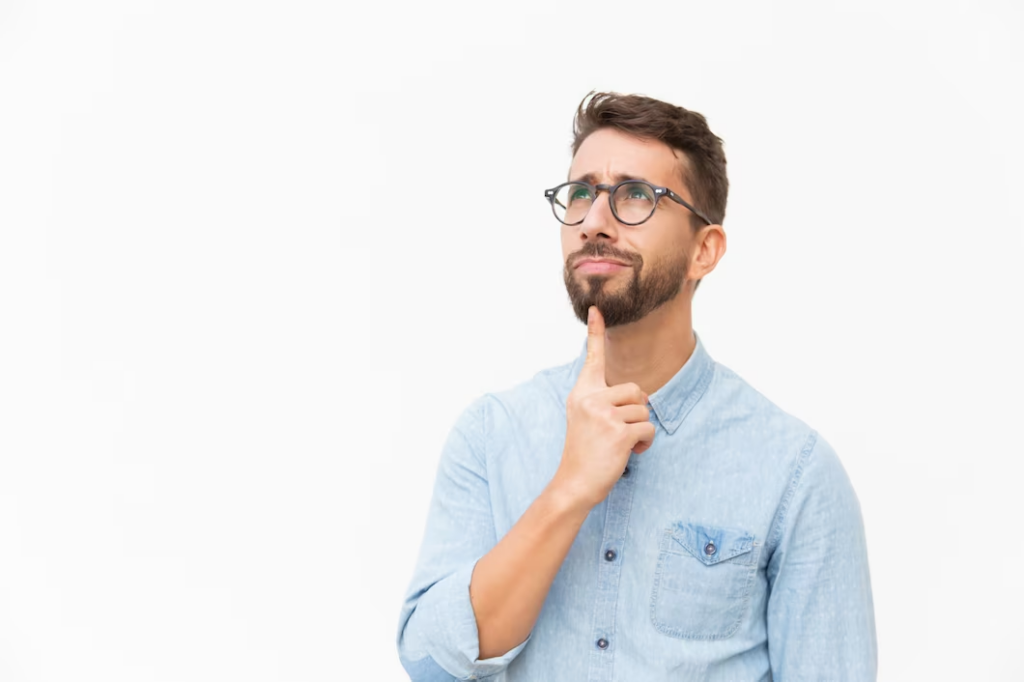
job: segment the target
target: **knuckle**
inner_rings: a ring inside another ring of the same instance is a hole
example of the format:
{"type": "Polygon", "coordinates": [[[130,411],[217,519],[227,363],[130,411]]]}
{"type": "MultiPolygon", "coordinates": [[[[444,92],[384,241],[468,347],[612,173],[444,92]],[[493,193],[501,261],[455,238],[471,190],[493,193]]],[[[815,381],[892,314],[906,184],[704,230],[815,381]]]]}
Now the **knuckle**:
{"type": "Polygon", "coordinates": [[[645,402],[643,399],[644,392],[639,385],[633,382],[626,384],[627,388],[628,388],[630,397],[635,401],[641,404],[645,402]]]}
{"type": "Polygon", "coordinates": [[[602,417],[603,413],[600,402],[596,400],[594,394],[587,394],[576,398],[575,403],[577,411],[592,417],[602,417]]]}

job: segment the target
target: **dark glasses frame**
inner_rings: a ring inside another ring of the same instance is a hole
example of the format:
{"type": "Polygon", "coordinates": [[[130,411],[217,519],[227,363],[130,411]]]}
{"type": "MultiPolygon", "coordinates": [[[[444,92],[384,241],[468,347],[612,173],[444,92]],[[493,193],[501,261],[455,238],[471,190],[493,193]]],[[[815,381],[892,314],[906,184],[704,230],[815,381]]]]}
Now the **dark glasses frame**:
{"type": "Polygon", "coordinates": [[[560,184],[553,188],[545,190],[544,193],[550,204],[554,215],[562,224],[573,226],[581,224],[589,213],[589,209],[582,219],[576,222],[568,223],[560,218],[555,207],[555,199],[559,190],[570,185],[581,185],[590,189],[596,202],[599,191],[606,191],[609,196],[609,206],[614,217],[623,224],[632,226],[639,225],[647,221],[653,214],[661,197],[666,196],[689,210],[703,220],[708,225],[714,224],[706,216],[669,188],[655,185],[643,180],[624,180],[613,185],[603,184],[593,184],[581,181],[571,181],[560,184]],[[623,220],[619,217],[615,208],[615,202],[610,199],[620,187],[628,184],[641,184],[651,188],[655,197],[651,212],[647,217],[640,221],[631,223],[623,220]]]}

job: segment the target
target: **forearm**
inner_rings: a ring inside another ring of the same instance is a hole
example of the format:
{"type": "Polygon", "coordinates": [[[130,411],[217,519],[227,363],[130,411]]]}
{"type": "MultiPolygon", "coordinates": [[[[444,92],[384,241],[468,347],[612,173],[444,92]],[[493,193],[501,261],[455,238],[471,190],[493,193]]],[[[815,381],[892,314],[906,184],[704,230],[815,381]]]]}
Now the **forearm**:
{"type": "Polygon", "coordinates": [[[507,534],[477,563],[471,579],[470,596],[477,623],[481,659],[502,655],[525,640],[534,625],[551,585],[591,507],[554,481],[533,503],[507,534]]]}

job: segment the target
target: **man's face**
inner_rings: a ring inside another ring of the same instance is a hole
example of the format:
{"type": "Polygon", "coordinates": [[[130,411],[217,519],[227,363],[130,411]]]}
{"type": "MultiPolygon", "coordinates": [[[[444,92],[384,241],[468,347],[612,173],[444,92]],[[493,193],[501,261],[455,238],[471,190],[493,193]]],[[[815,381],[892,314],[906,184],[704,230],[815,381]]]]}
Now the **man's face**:
{"type": "MultiPolygon", "coordinates": [[[[653,215],[643,224],[631,226],[618,222],[611,212],[607,192],[601,192],[581,225],[561,226],[565,284],[576,316],[586,324],[588,307],[595,304],[603,314],[607,328],[635,322],[678,295],[687,276],[690,259],[689,253],[693,238],[689,210],[667,198],[661,198],[653,215]],[[623,264],[598,263],[590,259],[609,259],[623,264]]],[[[592,133],[581,145],[572,162],[569,179],[611,185],[623,179],[639,179],[670,188],[692,204],[691,197],[681,178],[678,153],[661,142],[636,138],[607,127],[592,133]]]]}

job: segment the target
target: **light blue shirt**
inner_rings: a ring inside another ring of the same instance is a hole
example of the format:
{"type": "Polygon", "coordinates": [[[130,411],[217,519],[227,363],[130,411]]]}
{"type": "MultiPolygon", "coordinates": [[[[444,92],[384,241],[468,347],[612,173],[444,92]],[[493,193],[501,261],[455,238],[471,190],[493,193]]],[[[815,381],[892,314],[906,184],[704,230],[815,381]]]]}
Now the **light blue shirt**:
{"type": "Polygon", "coordinates": [[[527,383],[475,399],[453,426],[442,452],[418,563],[400,614],[397,642],[401,662],[414,682],[485,679],[512,682],[587,682],[875,680],[877,664],[875,623],[865,538],[859,502],[836,452],[817,432],[773,404],[732,371],[711,359],[699,337],[693,354],[671,380],[648,398],[656,433],[651,449],[629,458],[628,467],[604,501],[592,509],[565,558],[527,641],[502,656],[479,661],[478,635],[468,588],[475,563],[505,535],[550,481],[559,464],[566,434],[565,403],[586,358],[586,343],[575,362],[539,372],[527,383]]]}

